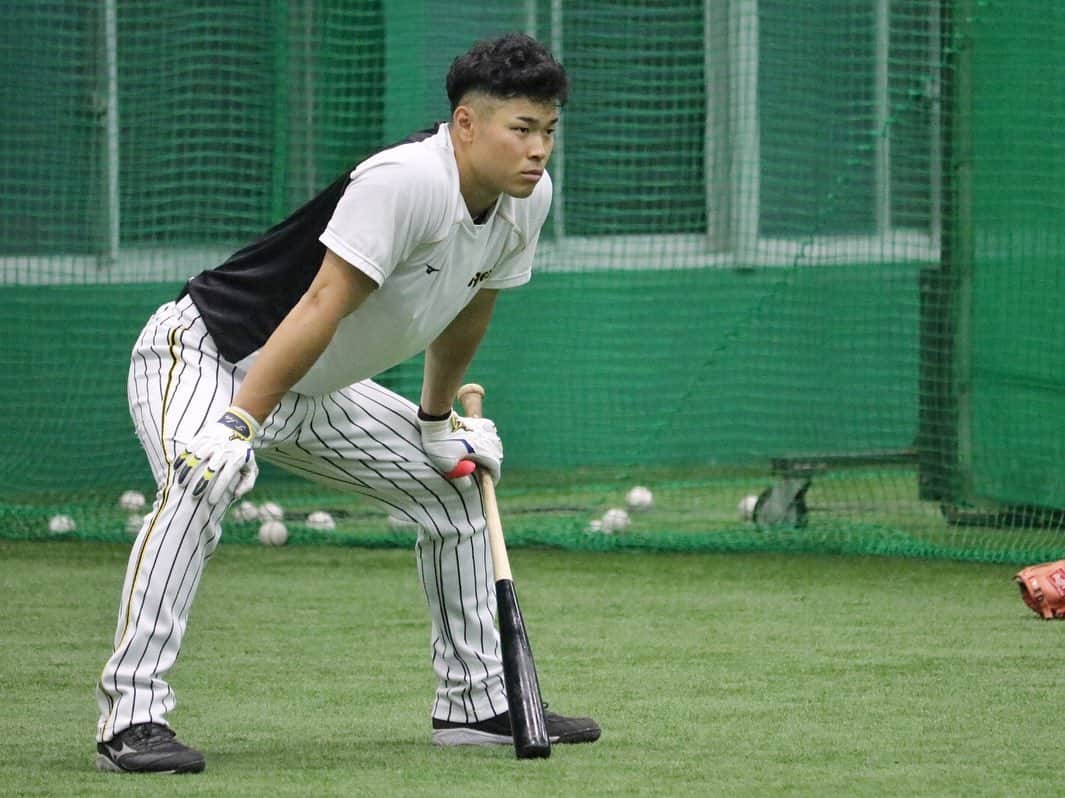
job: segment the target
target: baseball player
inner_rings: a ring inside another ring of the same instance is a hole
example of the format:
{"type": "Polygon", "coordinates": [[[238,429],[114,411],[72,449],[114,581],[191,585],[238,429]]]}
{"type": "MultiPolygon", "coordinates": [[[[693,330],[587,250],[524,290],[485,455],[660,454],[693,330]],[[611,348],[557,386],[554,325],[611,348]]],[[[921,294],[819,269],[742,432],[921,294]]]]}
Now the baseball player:
{"type": "MultiPolygon", "coordinates": [[[[432,740],[439,745],[512,744],[494,613],[494,582],[479,488],[471,477],[447,478],[466,459],[498,478],[504,453],[492,421],[460,417],[451,409],[453,397],[488,325],[497,292],[528,282],[537,241],[551,202],[551,182],[545,170],[568,85],[566,73],[545,48],[526,35],[510,34],[475,46],[454,61],[446,79],[452,114],[447,122],[367,159],[226,262],[189,280],[178,298],[160,307],[143,330],[132,353],[128,390],[132,419],[158,485],[156,500],[131,550],[121,598],[113,649],[98,681],[97,767],[116,772],[195,772],[205,769],[204,755],[178,740],[165,719],[176,700],[166,676],[176,659],[204,565],[218,544],[225,509],[254,486],[259,457],[320,483],[352,491],[419,525],[416,556],[432,622],[432,663],[439,681],[432,709],[432,740]],[[413,404],[370,378],[424,350],[425,362],[420,404],[413,404]]],[[[601,734],[595,720],[545,714],[552,742],[591,742],[601,734]]]]}

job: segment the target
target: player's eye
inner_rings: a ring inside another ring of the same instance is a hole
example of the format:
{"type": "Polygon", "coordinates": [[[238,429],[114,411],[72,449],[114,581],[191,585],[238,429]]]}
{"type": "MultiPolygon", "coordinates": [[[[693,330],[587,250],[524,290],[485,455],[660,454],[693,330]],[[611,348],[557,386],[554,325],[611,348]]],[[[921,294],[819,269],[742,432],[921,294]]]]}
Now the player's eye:
{"type": "Polygon", "coordinates": [[[525,126],[516,126],[512,129],[523,135],[530,133],[530,128],[525,126]]]}

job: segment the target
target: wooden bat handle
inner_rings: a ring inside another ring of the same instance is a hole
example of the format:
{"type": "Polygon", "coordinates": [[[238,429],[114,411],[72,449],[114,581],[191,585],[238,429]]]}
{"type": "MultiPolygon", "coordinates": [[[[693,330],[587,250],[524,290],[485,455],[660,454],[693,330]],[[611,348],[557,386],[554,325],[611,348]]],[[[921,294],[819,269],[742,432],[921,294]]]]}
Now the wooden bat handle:
{"type": "MultiPolygon", "coordinates": [[[[551,746],[543,711],[543,703],[532,653],[513,582],[492,478],[483,468],[477,468],[476,473],[480,481],[487,533],[494,569],[503,670],[516,756],[521,759],[550,757],[551,746]]],[[[456,394],[466,416],[482,418],[484,390],[480,385],[471,383],[462,386],[456,394]]]]}
{"type": "Polygon", "coordinates": [[[458,390],[456,395],[463,409],[464,414],[471,417],[479,418],[483,416],[483,402],[485,391],[481,385],[474,383],[468,383],[461,386],[458,390]]]}
{"type": "MultiPolygon", "coordinates": [[[[477,469],[476,473],[481,486],[487,529],[496,581],[505,580],[513,580],[506,549],[494,486],[491,476],[482,469],[477,469]]],[[[458,389],[457,396],[465,415],[480,419],[483,415],[483,402],[485,391],[481,385],[469,382],[458,389]]]]}

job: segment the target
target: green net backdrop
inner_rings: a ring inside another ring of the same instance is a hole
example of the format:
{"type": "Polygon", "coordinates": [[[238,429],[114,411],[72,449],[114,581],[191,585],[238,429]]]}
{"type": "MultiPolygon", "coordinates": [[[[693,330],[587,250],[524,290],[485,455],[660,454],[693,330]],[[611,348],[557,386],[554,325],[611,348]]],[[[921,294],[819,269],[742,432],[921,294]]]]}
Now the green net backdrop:
{"type": "MultiPolygon", "coordinates": [[[[442,79],[451,60],[477,39],[520,28],[548,43],[569,69],[574,84],[551,169],[557,191],[532,284],[501,297],[493,327],[469,375],[488,387],[487,407],[505,435],[508,469],[500,495],[511,541],[591,548],[837,551],[1024,561],[1065,555],[1060,528],[1065,445],[1065,323],[1058,307],[1065,283],[1065,163],[1058,140],[1065,108],[1057,77],[1065,72],[1065,16],[1032,0],[1009,4],[904,0],[715,0],[674,2],[562,0],[516,3],[317,0],[162,3],[72,2],[12,5],[0,34],[5,125],[0,128],[0,395],[0,536],[45,537],[53,514],[70,514],[78,536],[123,540],[128,512],[115,504],[123,490],[155,491],[125,409],[127,354],[143,322],[190,275],[210,267],[321,188],[362,155],[448,114],[442,79]],[[737,503],[797,474],[810,479],[805,524],[755,525],[739,516],[737,503]],[[616,535],[588,532],[588,525],[639,483],[654,490],[656,504],[616,535]]],[[[381,510],[265,469],[253,499],[285,504],[294,541],[407,544],[413,532],[390,528],[381,510]],[[340,528],[324,535],[302,524],[312,509],[331,509],[340,528]]],[[[416,397],[421,366],[414,360],[381,376],[396,391],[416,397]]],[[[226,540],[254,540],[256,524],[232,522],[226,540]]]]}

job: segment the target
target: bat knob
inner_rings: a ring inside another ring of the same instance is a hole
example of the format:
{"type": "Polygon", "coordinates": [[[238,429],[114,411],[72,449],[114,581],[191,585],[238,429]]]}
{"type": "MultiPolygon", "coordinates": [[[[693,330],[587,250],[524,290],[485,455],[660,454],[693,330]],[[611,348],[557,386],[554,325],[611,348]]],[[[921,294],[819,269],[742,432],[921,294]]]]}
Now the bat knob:
{"type": "Polygon", "coordinates": [[[474,472],[476,468],[476,464],[473,460],[459,460],[458,465],[445,475],[447,479],[452,480],[468,476],[474,472]]]}

